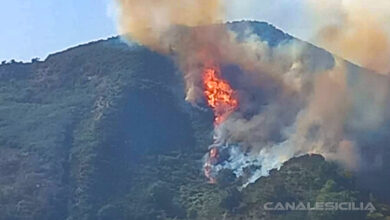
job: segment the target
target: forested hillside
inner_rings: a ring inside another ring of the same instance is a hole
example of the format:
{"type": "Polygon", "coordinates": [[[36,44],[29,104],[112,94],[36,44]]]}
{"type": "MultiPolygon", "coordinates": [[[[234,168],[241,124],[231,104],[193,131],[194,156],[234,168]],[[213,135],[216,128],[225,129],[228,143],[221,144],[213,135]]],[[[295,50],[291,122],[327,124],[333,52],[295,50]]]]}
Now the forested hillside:
{"type": "MultiPolygon", "coordinates": [[[[79,46],[50,56],[43,61],[35,60],[31,63],[3,63],[0,68],[0,220],[23,219],[66,219],[70,220],[121,219],[147,220],[160,219],[222,219],[270,219],[362,219],[366,218],[381,219],[390,215],[390,210],[367,191],[363,191],[356,187],[354,175],[317,155],[305,156],[288,161],[280,171],[273,170],[270,175],[239,191],[240,182],[229,171],[221,172],[217,186],[208,184],[202,172],[202,159],[212,141],[213,113],[205,108],[197,108],[186,102],[182,79],[171,58],[156,53],[136,44],[126,44],[120,38],[116,37],[79,46]],[[378,209],[375,213],[360,212],[350,213],[333,213],[297,212],[266,212],[261,205],[267,201],[325,201],[373,201],[378,209]]],[[[273,46],[293,38],[265,23],[253,22],[239,22],[230,24],[231,29],[239,33],[246,26],[251,26],[263,39],[273,46]]],[[[307,57],[314,63],[316,59],[327,60],[325,68],[333,66],[333,55],[308,44],[307,57]]]]}

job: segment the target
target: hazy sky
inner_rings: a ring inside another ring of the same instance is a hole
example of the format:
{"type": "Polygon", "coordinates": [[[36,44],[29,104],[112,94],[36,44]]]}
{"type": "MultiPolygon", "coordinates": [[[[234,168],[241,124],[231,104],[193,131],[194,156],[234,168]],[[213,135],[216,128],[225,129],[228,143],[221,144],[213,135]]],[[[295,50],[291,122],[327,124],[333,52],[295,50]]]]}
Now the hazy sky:
{"type": "Polygon", "coordinates": [[[229,6],[227,16],[229,20],[240,20],[244,19],[266,21],[291,34],[304,40],[311,39],[316,31],[312,21],[308,20],[308,15],[303,0],[225,0],[229,6]]]}
{"type": "MultiPolygon", "coordinates": [[[[27,61],[31,60],[31,58],[37,57],[44,59],[48,54],[60,51],[69,47],[94,40],[108,37],[117,34],[115,22],[115,13],[114,0],[0,0],[0,25],[1,29],[0,40],[0,61],[13,59],[27,61]]],[[[296,36],[306,39],[310,36],[309,29],[309,24],[304,18],[300,0],[224,0],[229,6],[228,19],[233,20],[250,19],[267,21],[288,32],[296,36]]]]}
{"type": "Polygon", "coordinates": [[[111,14],[110,0],[0,0],[0,25],[1,29],[0,40],[0,61],[14,59],[27,61],[34,57],[39,57],[43,59],[50,53],[56,52],[78,44],[96,39],[109,37],[116,34],[116,28],[113,20],[111,14]]]}

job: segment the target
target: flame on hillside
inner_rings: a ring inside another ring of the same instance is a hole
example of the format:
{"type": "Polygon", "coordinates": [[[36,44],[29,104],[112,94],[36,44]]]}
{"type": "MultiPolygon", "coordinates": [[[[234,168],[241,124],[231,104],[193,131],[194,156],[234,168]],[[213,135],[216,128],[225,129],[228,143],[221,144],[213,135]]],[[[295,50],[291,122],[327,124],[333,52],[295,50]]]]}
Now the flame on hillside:
{"type": "MultiPolygon", "coordinates": [[[[197,106],[205,100],[214,113],[214,141],[204,159],[204,173],[211,183],[215,183],[219,171],[223,169],[231,170],[238,177],[243,177],[243,186],[252,183],[262,176],[267,176],[271,170],[280,168],[290,158],[309,153],[322,154],[326,159],[337,161],[349,169],[385,169],[386,167],[377,161],[385,161],[383,153],[374,153],[369,150],[373,144],[378,146],[377,152],[389,152],[386,144],[389,138],[388,126],[390,119],[390,77],[377,74],[357,67],[339,58],[287,35],[282,38],[278,30],[262,31],[265,24],[250,22],[219,24],[223,20],[228,8],[227,1],[215,0],[185,0],[181,1],[163,0],[157,3],[153,0],[117,0],[120,7],[120,29],[129,42],[136,42],[148,47],[152,50],[172,56],[177,65],[179,72],[183,74],[186,90],[186,100],[197,106]],[[222,76],[219,63],[233,66],[237,71],[236,92],[222,76]],[[237,98],[238,91],[240,95],[239,104],[237,98]]],[[[385,5],[386,0],[378,0],[382,3],[373,10],[369,9],[372,5],[363,0],[303,0],[315,3],[315,7],[309,8],[309,19],[315,14],[319,19],[310,19],[320,24],[314,31],[320,30],[320,42],[329,49],[360,64],[383,73],[388,73],[390,68],[389,57],[390,46],[387,30],[382,27],[386,20],[390,5],[385,5]],[[333,15],[332,19],[328,19],[322,24],[324,16],[333,15]]]]}
{"type": "MultiPolygon", "coordinates": [[[[231,113],[235,111],[238,105],[238,101],[235,96],[235,92],[226,80],[222,79],[219,67],[209,67],[204,69],[203,73],[204,93],[207,100],[207,104],[213,109],[214,113],[214,124],[216,127],[222,123],[228,118],[231,113]]],[[[213,171],[213,167],[218,163],[219,157],[219,149],[213,145],[210,149],[205,162],[204,167],[204,172],[205,176],[209,179],[209,182],[213,184],[216,183],[215,175],[213,171]]]]}
{"type": "Polygon", "coordinates": [[[215,67],[208,67],[210,68],[205,68],[203,76],[204,88],[204,93],[207,100],[208,105],[213,109],[215,117],[215,125],[219,125],[236,109],[238,105],[238,101],[235,97],[235,93],[227,81],[226,81],[220,77],[220,72],[219,68],[215,67]]]}

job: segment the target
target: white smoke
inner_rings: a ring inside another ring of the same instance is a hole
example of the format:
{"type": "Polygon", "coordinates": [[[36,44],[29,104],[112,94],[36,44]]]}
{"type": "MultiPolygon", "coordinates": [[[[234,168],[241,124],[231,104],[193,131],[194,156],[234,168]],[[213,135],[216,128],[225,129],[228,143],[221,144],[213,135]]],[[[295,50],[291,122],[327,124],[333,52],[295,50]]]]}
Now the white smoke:
{"type": "MultiPolygon", "coordinates": [[[[267,175],[271,169],[278,168],[290,158],[309,153],[323,154],[329,160],[334,160],[351,169],[360,169],[369,165],[372,161],[362,156],[369,143],[378,142],[379,146],[390,138],[387,125],[390,115],[390,82],[386,76],[360,69],[319,49],[295,40],[290,40],[273,47],[261,39],[249,27],[242,31],[245,36],[243,40],[238,40],[236,34],[228,30],[225,25],[214,25],[227,11],[220,12],[225,6],[221,0],[187,0],[180,4],[167,0],[163,1],[158,4],[150,0],[119,0],[121,29],[130,38],[155,50],[163,53],[174,54],[178,67],[182,71],[186,85],[187,100],[193,103],[202,102],[203,98],[202,72],[209,62],[221,65],[227,64],[236,65],[240,71],[236,72],[237,93],[239,100],[239,109],[215,130],[215,143],[211,146],[230,151],[229,158],[214,165],[216,171],[225,168],[231,169],[238,176],[245,176],[245,169],[251,165],[260,167],[251,173],[246,184],[251,183],[261,176],[267,175]],[[371,141],[372,133],[377,133],[375,141],[371,141]],[[144,16],[150,13],[154,16],[144,16]]],[[[325,43],[331,42],[328,48],[340,49],[346,46],[349,50],[340,50],[339,54],[354,55],[355,61],[372,69],[386,71],[388,67],[387,39],[378,21],[385,16],[370,16],[369,22],[356,22],[363,18],[355,15],[361,10],[349,10],[345,5],[347,1],[340,2],[319,0],[316,5],[308,5],[315,0],[305,0],[305,8],[308,18],[313,18],[316,25],[318,20],[315,15],[329,18],[329,2],[335,3],[331,18],[332,25],[327,24],[318,26],[321,39],[325,43]],[[332,36],[327,34],[334,30],[338,32],[334,41],[328,41],[332,36]],[[359,47],[369,42],[376,50],[369,47],[359,47]],[[349,53],[361,48],[358,53],[349,53]],[[387,50],[380,50],[381,46],[387,50]]],[[[383,161],[380,155],[375,155],[375,161],[383,161]]]]}
{"type": "MultiPolygon", "coordinates": [[[[353,170],[366,169],[371,162],[362,156],[361,151],[368,146],[360,139],[368,132],[380,131],[390,116],[390,81],[384,76],[358,68],[337,57],[332,57],[332,64],[330,68],[325,68],[330,60],[311,60],[307,58],[316,54],[310,48],[295,40],[288,41],[274,48],[270,47],[257,36],[251,35],[242,43],[250,55],[250,64],[244,69],[241,77],[249,79],[250,83],[243,81],[244,88],[237,91],[241,96],[240,109],[229,117],[224,123],[216,128],[215,133],[216,143],[220,143],[221,150],[229,149],[230,157],[216,166],[216,170],[225,169],[230,169],[239,177],[247,175],[244,170],[253,166],[258,167],[247,179],[244,186],[255,181],[260,177],[268,175],[270,170],[280,168],[284,162],[294,157],[306,154],[322,154],[327,160],[332,160],[349,169],[353,170]],[[261,88],[262,98],[267,101],[261,105],[244,99],[251,95],[253,88],[261,88]],[[244,111],[249,108],[257,108],[258,112],[249,117],[244,111]]],[[[382,155],[376,155],[376,161],[382,155]]],[[[379,138],[386,138],[385,135],[379,138]]]]}
{"type": "Polygon", "coordinates": [[[390,18],[390,1],[386,0],[378,0],[374,2],[365,0],[280,0],[276,1],[268,0],[229,0],[227,6],[227,20],[240,20],[247,19],[267,21],[300,38],[320,46],[348,60],[373,70],[379,73],[386,74],[390,73],[390,65],[388,61],[390,54],[390,23],[388,22],[390,18]]]}

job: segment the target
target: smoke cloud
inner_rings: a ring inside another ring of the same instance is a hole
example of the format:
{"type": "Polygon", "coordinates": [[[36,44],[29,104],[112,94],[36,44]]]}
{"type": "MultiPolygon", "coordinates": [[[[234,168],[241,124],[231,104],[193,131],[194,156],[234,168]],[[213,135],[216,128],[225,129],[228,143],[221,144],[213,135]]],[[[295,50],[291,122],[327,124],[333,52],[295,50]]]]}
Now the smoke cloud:
{"type": "Polygon", "coordinates": [[[128,35],[129,38],[158,51],[166,51],[168,46],[166,40],[168,40],[164,36],[169,29],[176,25],[191,26],[209,25],[217,22],[222,19],[222,6],[219,0],[184,0],[179,2],[170,0],[161,0],[157,1],[151,0],[117,0],[119,7],[119,14],[120,20],[119,29],[121,34],[128,35]]]}
{"type": "Polygon", "coordinates": [[[374,2],[365,0],[280,0],[276,1],[266,0],[227,0],[227,20],[235,20],[250,19],[267,21],[282,28],[290,33],[324,48],[343,58],[382,74],[388,74],[390,71],[390,66],[388,59],[390,56],[390,22],[390,2],[386,0],[378,0],[374,2]]]}
{"type": "Polygon", "coordinates": [[[385,0],[381,0],[373,2],[362,0],[308,0],[308,10],[312,11],[313,16],[315,21],[319,21],[319,25],[320,29],[314,38],[314,41],[325,48],[346,59],[381,73],[386,74],[390,73],[390,65],[389,61],[390,53],[390,39],[389,26],[388,22],[390,17],[390,2],[385,0]]]}
{"type": "MultiPolygon", "coordinates": [[[[341,59],[297,40],[288,40],[272,46],[261,38],[248,26],[240,30],[243,34],[240,38],[224,24],[215,24],[224,19],[227,6],[216,0],[186,0],[178,2],[167,0],[157,2],[149,0],[119,0],[120,12],[120,31],[130,40],[135,41],[157,51],[171,55],[182,73],[186,84],[187,100],[194,104],[204,104],[204,92],[202,75],[204,68],[216,65],[222,67],[222,75],[231,83],[237,94],[240,107],[222,123],[215,128],[215,146],[228,153],[228,158],[215,166],[215,171],[225,168],[233,170],[238,177],[244,175],[244,170],[249,167],[259,167],[250,174],[247,184],[266,174],[272,169],[278,168],[290,158],[309,153],[323,154],[327,159],[336,161],[350,169],[361,169],[366,168],[381,155],[375,154],[368,158],[363,156],[371,137],[370,133],[384,130],[390,115],[390,82],[386,76],[363,70],[341,59]]],[[[366,20],[354,16],[358,10],[346,8],[343,1],[333,5],[326,4],[319,6],[307,0],[311,12],[315,14],[317,10],[328,13],[334,6],[332,23],[321,24],[319,40],[339,55],[381,72],[386,72],[390,66],[384,61],[387,54],[387,36],[382,28],[375,26],[378,17],[360,16],[366,20]],[[356,32],[361,35],[355,37],[356,32]]],[[[390,137],[386,131],[376,136],[378,143],[390,137]]]]}

